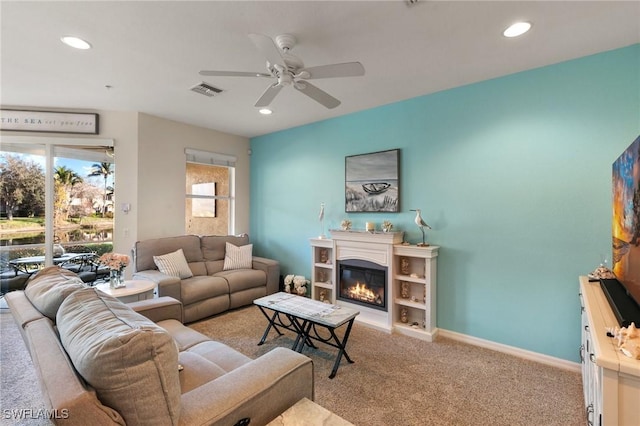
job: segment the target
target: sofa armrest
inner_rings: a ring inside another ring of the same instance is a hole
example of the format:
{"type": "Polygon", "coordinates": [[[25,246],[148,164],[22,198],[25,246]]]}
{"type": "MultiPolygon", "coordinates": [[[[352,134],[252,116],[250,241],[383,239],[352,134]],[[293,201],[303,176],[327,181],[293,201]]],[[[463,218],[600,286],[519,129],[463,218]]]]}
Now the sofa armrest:
{"type": "Polygon", "coordinates": [[[135,311],[141,314],[156,323],[163,320],[174,319],[183,323],[183,318],[182,303],[174,298],[165,296],[157,298],[138,301],[126,304],[129,306],[135,311]]]}
{"type": "Polygon", "coordinates": [[[142,271],[138,271],[133,274],[133,279],[137,279],[153,281],[157,284],[158,295],[159,297],[166,296],[171,297],[181,302],[181,282],[180,278],[164,274],[157,270],[144,270],[142,271]]]}
{"type": "Polygon", "coordinates": [[[279,262],[275,260],[259,257],[254,256],[253,259],[252,268],[258,270],[264,271],[267,277],[267,294],[271,294],[275,293],[279,291],[280,267],[279,262]]]}
{"type": "Polygon", "coordinates": [[[242,419],[249,418],[252,424],[265,424],[272,420],[302,398],[314,399],[314,373],[311,359],[289,349],[279,347],[250,362],[182,395],[180,425],[234,425],[242,419]]]}

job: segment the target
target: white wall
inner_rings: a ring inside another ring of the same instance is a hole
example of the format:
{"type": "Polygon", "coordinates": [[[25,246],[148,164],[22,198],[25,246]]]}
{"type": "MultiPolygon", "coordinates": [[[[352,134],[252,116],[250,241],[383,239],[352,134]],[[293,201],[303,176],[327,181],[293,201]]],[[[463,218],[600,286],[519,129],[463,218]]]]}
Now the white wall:
{"type": "MultiPolygon", "coordinates": [[[[184,234],[185,218],[184,206],[185,184],[185,147],[237,156],[236,177],[236,233],[249,232],[249,142],[247,138],[189,125],[137,112],[90,110],[74,110],[74,112],[89,112],[99,114],[99,135],[68,135],[22,132],[0,132],[0,136],[74,137],[108,139],[114,139],[116,168],[115,185],[115,215],[114,252],[129,254],[136,240],[184,234]],[[131,204],[131,211],[126,214],[120,209],[123,203],[131,204]]],[[[58,110],[54,108],[2,106],[9,109],[58,110]]],[[[131,268],[127,268],[127,274],[131,275],[131,268]]]]}
{"type": "Polygon", "coordinates": [[[160,237],[184,234],[185,212],[185,148],[189,148],[237,156],[236,175],[236,233],[249,232],[249,176],[250,168],[248,150],[250,141],[246,138],[172,121],[141,113],[138,117],[138,126],[137,179],[138,183],[137,224],[137,236],[139,240],[160,237]]]}

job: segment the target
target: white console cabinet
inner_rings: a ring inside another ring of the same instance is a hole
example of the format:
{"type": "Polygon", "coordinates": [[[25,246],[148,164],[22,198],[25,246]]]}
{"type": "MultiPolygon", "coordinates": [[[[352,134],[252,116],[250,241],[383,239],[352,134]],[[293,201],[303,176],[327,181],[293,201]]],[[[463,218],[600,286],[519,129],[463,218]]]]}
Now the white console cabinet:
{"type": "Polygon", "coordinates": [[[607,336],[607,328],[619,325],[598,282],[590,282],[586,276],[579,277],[582,324],[580,353],[582,366],[583,388],[587,421],[589,425],[601,426],[640,425],[640,361],[625,356],[618,350],[614,339],[607,336]]]}

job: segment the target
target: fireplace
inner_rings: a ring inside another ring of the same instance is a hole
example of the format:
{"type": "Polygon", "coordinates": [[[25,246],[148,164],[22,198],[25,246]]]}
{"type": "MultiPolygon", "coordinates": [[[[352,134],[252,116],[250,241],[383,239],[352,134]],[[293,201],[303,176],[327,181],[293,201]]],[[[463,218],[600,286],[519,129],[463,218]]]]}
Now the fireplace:
{"type": "Polygon", "coordinates": [[[339,269],[337,298],[343,301],[357,304],[384,311],[387,311],[387,268],[372,262],[364,260],[349,259],[338,261],[339,269]]]}

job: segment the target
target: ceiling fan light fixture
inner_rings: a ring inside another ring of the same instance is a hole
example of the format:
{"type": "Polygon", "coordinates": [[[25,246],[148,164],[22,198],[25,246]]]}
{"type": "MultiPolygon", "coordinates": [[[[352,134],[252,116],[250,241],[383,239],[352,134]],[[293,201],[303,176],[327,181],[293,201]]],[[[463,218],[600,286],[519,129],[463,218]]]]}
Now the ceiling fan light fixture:
{"type": "Polygon", "coordinates": [[[82,50],[86,50],[92,48],[91,44],[84,40],[78,37],[72,36],[67,36],[69,35],[61,37],[61,41],[65,44],[71,47],[82,50]]]}
{"type": "Polygon", "coordinates": [[[267,108],[261,108],[259,111],[260,114],[265,115],[270,115],[274,112],[271,109],[267,108]]]}
{"type": "Polygon", "coordinates": [[[522,22],[517,22],[513,24],[503,31],[503,35],[508,38],[518,37],[518,36],[522,35],[530,30],[533,25],[529,22],[524,21],[522,22]]]}

